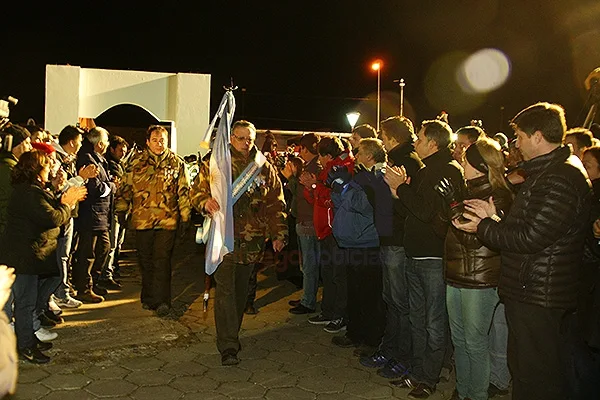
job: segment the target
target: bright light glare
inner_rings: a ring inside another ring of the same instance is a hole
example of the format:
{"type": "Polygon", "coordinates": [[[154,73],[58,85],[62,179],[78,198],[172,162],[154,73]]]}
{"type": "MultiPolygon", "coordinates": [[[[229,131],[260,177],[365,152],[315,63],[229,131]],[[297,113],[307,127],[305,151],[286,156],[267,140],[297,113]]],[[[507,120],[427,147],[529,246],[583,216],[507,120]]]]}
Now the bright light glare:
{"type": "Polygon", "coordinates": [[[382,62],[378,60],[378,61],[373,62],[371,66],[372,70],[376,71],[380,70],[382,66],[382,62]]]}
{"type": "Polygon", "coordinates": [[[510,75],[511,65],[507,56],[499,50],[488,48],[477,51],[467,58],[460,68],[458,81],[465,91],[471,93],[483,93],[491,91],[503,85],[510,75]]]}
{"type": "Polygon", "coordinates": [[[360,116],[360,113],[358,112],[350,112],[346,114],[346,115],[348,122],[350,125],[352,129],[353,129],[357,122],[360,116]]]}

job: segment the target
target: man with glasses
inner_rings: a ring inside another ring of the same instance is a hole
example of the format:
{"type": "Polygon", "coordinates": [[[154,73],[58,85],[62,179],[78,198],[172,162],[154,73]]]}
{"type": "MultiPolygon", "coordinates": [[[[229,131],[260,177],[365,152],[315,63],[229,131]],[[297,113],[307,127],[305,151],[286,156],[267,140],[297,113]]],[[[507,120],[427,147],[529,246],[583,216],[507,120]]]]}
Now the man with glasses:
{"type": "MultiPolygon", "coordinates": [[[[288,233],[283,192],[276,168],[269,163],[254,145],[256,130],[252,123],[243,120],[233,123],[231,139],[231,167],[233,187],[234,250],[226,255],[214,274],[214,278],[217,284],[215,298],[215,319],[217,335],[217,346],[222,358],[222,365],[234,365],[240,363],[237,354],[240,349],[239,334],[247,298],[249,278],[255,264],[262,261],[266,238],[271,238],[274,252],[281,252],[287,241],[288,233]]],[[[211,196],[210,181],[210,165],[207,156],[191,188],[191,201],[196,210],[207,216],[212,216],[221,211],[219,203],[211,196]]]]}

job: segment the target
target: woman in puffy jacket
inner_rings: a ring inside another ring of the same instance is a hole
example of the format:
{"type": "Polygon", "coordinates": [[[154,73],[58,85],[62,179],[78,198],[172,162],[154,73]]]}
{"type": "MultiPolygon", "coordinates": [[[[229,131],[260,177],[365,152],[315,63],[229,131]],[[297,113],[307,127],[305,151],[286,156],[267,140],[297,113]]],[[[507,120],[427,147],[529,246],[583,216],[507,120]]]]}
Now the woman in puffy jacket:
{"type": "MultiPolygon", "coordinates": [[[[447,286],[446,298],[452,339],[455,349],[456,375],[456,389],[459,399],[484,400],[488,399],[488,388],[490,381],[490,364],[489,331],[499,299],[496,288],[498,284],[500,273],[500,254],[496,250],[488,248],[477,238],[476,234],[460,231],[451,224],[445,242],[445,258],[444,275],[447,286]]],[[[466,199],[493,199],[498,213],[507,212],[512,202],[512,195],[505,178],[504,160],[499,143],[484,136],[466,149],[463,165],[467,188],[466,199]]]]}

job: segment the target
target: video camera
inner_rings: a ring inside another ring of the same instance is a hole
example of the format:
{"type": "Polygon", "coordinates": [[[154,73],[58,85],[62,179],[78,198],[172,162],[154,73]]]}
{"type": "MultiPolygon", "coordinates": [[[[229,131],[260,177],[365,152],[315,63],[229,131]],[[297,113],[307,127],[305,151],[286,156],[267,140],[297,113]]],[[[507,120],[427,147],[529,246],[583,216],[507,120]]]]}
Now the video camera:
{"type": "Polygon", "coordinates": [[[12,151],[12,135],[4,131],[4,129],[9,123],[10,107],[16,105],[19,100],[11,96],[5,96],[0,98],[0,142],[2,151],[12,151]]]}

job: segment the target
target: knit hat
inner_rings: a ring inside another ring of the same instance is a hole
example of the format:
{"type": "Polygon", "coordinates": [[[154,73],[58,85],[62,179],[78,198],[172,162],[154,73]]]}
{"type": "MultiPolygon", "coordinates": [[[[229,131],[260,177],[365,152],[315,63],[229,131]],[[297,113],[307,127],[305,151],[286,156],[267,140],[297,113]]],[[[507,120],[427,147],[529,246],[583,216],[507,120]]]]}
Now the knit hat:
{"type": "Polygon", "coordinates": [[[32,145],[33,148],[42,151],[48,155],[56,151],[56,149],[51,145],[47,143],[39,142],[33,142],[32,145]]]}
{"type": "Polygon", "coordinates": [[[12,124],[10,124],[3,128],[3,133],[12,135],[12,149],[19,145],[24,141],[31,136],[28,130],[20,126],[12,124]]]}

